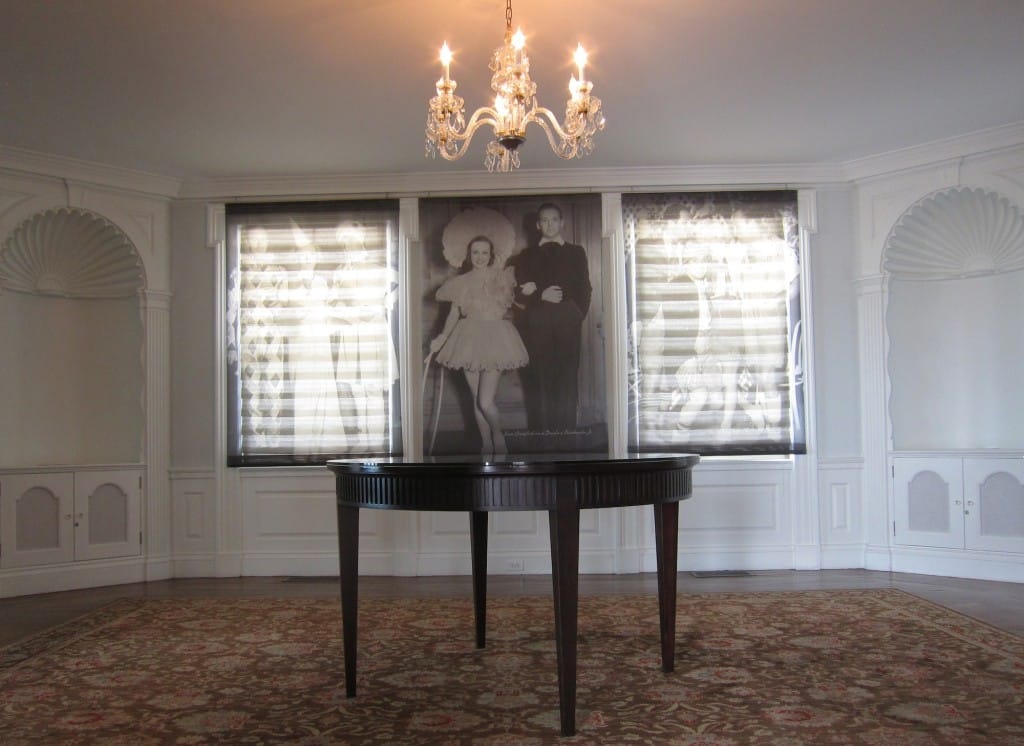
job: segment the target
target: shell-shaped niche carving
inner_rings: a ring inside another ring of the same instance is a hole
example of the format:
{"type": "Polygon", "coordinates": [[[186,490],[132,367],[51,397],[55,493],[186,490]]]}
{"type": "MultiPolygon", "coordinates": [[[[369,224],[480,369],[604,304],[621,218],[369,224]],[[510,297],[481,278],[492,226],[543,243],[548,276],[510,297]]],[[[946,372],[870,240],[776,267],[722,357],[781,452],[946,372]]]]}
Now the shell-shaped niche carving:
{"type": "Polygon", "coordinates": [[[928,197],[907,211],[891,232],[885,248],[884,268],[895,277],[922,280],[972,277],[1024,269],[1024,220],[1019,209],[1004,196],[983,189],[955,188],[928,197]]]}
{"type": "Polygon", "coordinates": [[[9,290],[28,293],[76,298],[115,298],[135,295],[144,285],[142,266],[136,250],[125,234],[110,222],[88,211],[72,208],[55,208],[34,215],[17,227],[0,248],[0,285],[9,290]]]}

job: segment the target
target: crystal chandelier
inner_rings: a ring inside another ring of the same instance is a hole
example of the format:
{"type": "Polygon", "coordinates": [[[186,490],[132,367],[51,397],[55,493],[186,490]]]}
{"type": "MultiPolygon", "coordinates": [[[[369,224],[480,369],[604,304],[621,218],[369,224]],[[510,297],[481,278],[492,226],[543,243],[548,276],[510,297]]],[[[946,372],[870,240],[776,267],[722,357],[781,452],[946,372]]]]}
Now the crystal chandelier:
{"type": "Polygon", "coordinates": [[[494,92],[494,105],[477,109],[466,124],[464,99],[455,94],[456,82],[450,75],[452,53],[445,42],[439,55],[445,72],[436,84],[436,95],[430,99],[426,130],[426,155],[433,157],[439,152],[447,160],[456,160],[464,155],[476,131],[486,124],[494,131],[494,140],[487,145],[485,163],[489,171],[509,171],[520,166],[518,148],[526,140],[525,131],[529,124],[536,123],[544,130],[553,151],[563,159],[580,157],[593,151],[593,135],[605,126],[600,99],[591,95],[593,83],[583,78],[587,52],[579,44],[574,55],[578,75],[571,75],[564,119],[560,124],[551,110],[537,105],[536,86],[529,76],[529,61],[524,52],[525,39],[520,29],[513,34],[511,0],[507,0],[505,43],[494,51],[490,67],[492,71],[491,88],[494,92]]]}

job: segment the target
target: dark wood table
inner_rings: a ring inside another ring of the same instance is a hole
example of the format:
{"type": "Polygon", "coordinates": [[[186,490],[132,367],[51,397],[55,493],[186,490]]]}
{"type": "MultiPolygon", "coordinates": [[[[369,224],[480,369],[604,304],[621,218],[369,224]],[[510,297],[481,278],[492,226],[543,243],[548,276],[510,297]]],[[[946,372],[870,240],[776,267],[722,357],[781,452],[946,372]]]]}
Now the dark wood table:
{"type": "Polygon", "coordinates": [[[336,475],[337,510],[346,689],[348,698],[356,695],[359,512],[360,508],[468,512],[470,516],[472,574],[477,648],[485,646],[488,513],[492,511],[544,510],[549,516],[561,732],[565,737],[575,733],[579,540],[580,510],[588,509],[652,505],[655,523],[662,671],[671,672],[674,668],[678,523],[678,502],[692,496],[692,468],[700,458],[694,455],[635,455],[620,459],[583,455],[508,456],[499,461],[474,461],[436,458],[417,462],[400,458],[330,460],[327,465],[336,475]]]}

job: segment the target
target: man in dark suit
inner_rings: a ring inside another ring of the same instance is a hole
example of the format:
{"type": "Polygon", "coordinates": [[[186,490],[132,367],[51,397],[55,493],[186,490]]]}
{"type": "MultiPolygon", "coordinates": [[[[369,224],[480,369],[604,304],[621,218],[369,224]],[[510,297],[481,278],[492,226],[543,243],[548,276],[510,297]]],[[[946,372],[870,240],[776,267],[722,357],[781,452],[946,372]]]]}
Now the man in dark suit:
{"type": "Polygon", "coordinates": [[[555,204],[545,203],[538,209],[537,226],[540,233],[538,244],[524,249],[515,260],[516,280],[519,288],[518,301],[523,308],[518,317],[518,327],[529,355],[529,364],[521,370],[529,429],[538,433],[562,432],[575,429],[577,424],[578,377],[582,321],[588,312],[592,293],[587,256],[584,247],[565,241],[561,234],[564,221],[561,209],[555,204]]]}

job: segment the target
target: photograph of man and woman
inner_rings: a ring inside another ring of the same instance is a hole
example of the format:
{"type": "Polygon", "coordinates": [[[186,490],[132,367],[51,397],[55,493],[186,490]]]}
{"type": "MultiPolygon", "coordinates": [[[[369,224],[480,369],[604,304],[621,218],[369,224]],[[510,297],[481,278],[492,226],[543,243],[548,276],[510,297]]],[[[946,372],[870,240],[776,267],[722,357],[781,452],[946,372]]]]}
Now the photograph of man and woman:
{"type": "Polygon", "coordinates": [[[423,337],[424,348],[423,411],[425,455],[480,455],[493,458],[510,453],[601,452],[607,449],[607,435],[603,343],[600,333],[603,319],[600,198],[595,195],[559,195],[553,198],[429,199],[420,201],[420,236],[424,252],[423,337]]]}

